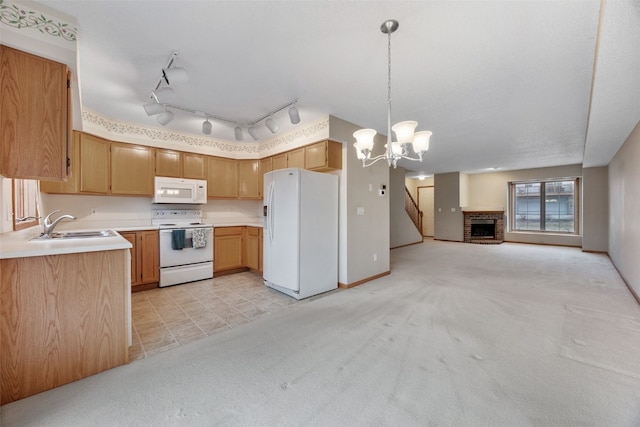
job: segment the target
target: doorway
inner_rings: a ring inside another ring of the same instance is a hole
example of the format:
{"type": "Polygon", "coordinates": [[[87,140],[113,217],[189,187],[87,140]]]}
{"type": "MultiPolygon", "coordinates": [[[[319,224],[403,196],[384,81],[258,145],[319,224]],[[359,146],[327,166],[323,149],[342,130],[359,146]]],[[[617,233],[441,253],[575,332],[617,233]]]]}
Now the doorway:
{"type": "Polygon", "coordinates": [[[425,186],[423,187],[418,187],[418,208],[423,212],[422,229],[422,235],[425,237],[434,237],[434,218],[435,214],[434,209],[434,186],[425,186]]]}

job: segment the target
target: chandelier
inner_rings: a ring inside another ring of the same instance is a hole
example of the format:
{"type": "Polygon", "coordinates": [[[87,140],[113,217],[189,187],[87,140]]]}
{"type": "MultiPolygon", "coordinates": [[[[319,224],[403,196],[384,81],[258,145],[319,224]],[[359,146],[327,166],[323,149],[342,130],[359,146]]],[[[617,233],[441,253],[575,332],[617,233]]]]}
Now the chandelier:
{"type": "Polygon", "coordinates": [[[389,166],[396,168],[398,160],[403,159],[415,161],[422,161],[422,154],[429,149],[429,142],[432,132],[428,131],[415,132],[418,123],[414,121],[403,121],[391,126],[391,34],[398,29],[399,23],[395,20],[386,20],[379,29],[388,36],[388,85],[387,108],[387,141],[385,153],[375,157],[371,157],[374,145],[374,138],[377,133],[375,129],[362,129],[352,133],[356,140],[354,144],[358,158],[362,161],[363,167],[367,167],[383,159],[387,160],[389,166]],[[392,141],[392,130],[395,134],[397,141],[392,141]],[[411,143],[413,154],[408,148],[411,143]]]}

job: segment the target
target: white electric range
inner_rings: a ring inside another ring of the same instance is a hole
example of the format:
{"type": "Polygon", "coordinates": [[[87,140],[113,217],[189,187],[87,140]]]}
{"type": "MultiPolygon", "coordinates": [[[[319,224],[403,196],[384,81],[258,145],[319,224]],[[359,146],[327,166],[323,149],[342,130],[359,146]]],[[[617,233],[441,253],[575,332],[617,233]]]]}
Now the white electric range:
{"type": "Polygon", "coordinates": [[[209,224],[202,224],[202,212],[198,209],[153,209],[152,214],[152,225],[159,227],[160,278],[159,287],[164,287],[212,278],[214,253],[213,226],[209,224]],[[194,239],[194,234],[199,235],[201,239],[194,239]]]}

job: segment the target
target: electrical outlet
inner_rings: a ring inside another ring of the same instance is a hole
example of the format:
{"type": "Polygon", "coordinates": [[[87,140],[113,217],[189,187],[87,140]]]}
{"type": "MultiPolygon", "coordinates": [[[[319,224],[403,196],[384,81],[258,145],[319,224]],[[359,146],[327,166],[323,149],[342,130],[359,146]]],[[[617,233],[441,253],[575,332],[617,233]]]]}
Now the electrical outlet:
{"type": "Polygon", "coordinates": [[[373,256],[373,261],[376,262],[377,260],[377,253],[374,253],[373,256]]]}

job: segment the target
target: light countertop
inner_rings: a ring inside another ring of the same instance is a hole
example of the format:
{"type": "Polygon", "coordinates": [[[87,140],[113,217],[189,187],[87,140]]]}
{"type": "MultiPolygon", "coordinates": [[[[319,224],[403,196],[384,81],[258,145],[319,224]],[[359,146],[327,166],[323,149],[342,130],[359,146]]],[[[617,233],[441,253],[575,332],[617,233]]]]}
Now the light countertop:
{"type": "MultiPolygon", "coordinates": [[[[0,235],[0,259],[28,257],[111,250],[131,248],[131,244],[121,236],[71,239],[60,239],[31,241],[30,239],[39,235],[42,231],[42,226],[35,226],[30,228],[16,232],[11,232],[0,235]]],[[[113,220],[90,222],[92,221],[64,222],[57,227],[55,231],[76,231],[113,230],[119,232],[150,230],[158,229],[158,226],[151,225],[150,221],[123,221],[113,220]]],[[[241,226],[263,227],[263,218],[244,218],[227,217],[223,218],[203,218],[203,223],[216,227],[241,226]]]]}
{"type": "Polygon", "coordinates": [[[18,258],[51,255],[59,255],[63,254],[127,249],[132,247],[128,241],[119,235],[107,237],[68,239],[37,240],[29,240],[41,234],[41,227],[33,227],[17,232],[4,234],[0,236],[0,259],[18,258]]]}

